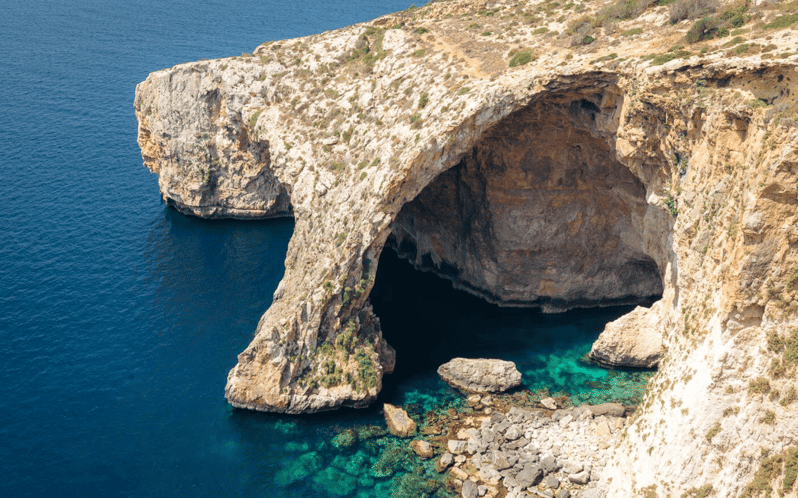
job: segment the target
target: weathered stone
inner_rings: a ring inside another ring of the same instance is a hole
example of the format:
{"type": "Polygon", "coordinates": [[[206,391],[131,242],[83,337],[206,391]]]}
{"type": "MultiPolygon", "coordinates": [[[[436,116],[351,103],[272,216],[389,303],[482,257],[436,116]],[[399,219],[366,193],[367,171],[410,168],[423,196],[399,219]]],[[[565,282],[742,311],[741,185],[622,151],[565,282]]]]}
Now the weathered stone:
{"type": "Polygon", "coordinates": [[[449,472],[454,478],[459,479],[464,482],[468,477],[468,473],[462,469],[458,467],[451,467],[449,472]]]}
{"type": "Polygon", "coordinates": [[[568,474],[568,478],[572,483],[577,484],[583,485],[588,483],[590,479],[590,473],[587,471],[583,471],[575,474],[568,474]]]}
{"type": "Polygon", "coordinates": [[[544,457],[541,461],[541,467],[546,474],[548,474],[558,469],[559,467],[558,463],[555,457],[550,455],[544,457]]]}
{"type": "Polygon", "coordinates": [[[637,307],[635,310],[607,324],[598,339],[593,345],[589,355],[592,360],[611,366],[618,366],[651,368],[657,365],[663,353],[662,334],[662,324],[658,310],[651,308],[637,307]]]}
{"type": "Polygon", "coordinates": [[[603,415],[616,417],[620,417],[624,415],[625,411],[624,407],[619,403],[603,403],[605,404],[593,405],[589,407],[594,416],[599,416],[603,415]]]}
{"type": "Polygon", "coordinates": [[[567,489],[558,489],[555,494],[555,498],[570,498],[571,494],[569,490],[567,489]]]}
{"type": "Polygon", "coordinates": [[[466,452],[468,448],[468,442],[463,440],[447,440],[447,446],[450,452],[457,455],[466,452]]]}
{"type": "Polygon", "coordinates": [[[580,472],[585,468],[582,464],[577,462],[565,461],[562,467],[562,471],[567,474],[575,474],[580,472]]]}
{"type": "Polygon", "coordinates": [[[417,430],[417,426],[416,424],[403,409],[387,403],[382,406],[389,431],[394,435],[400,437],[410,437],[416,434],[417,430]]]}
{"type": "Polygon", "coordinates": [[[475,359],[455,358],[440,366],[437,372],[445,382],[463,391],[480,393],[493,392],[501,392],[521,384],[521,375],[513,362],[493,359],[475,359]]]}
{"type": "Polygon", "coordinates": [[[527,465],[515,477],[516,481],[524,488],[538,484],[543,476],[543,472],[539,466],[535,465],[527,465]]]}
{"type": "Polygon", "coordinates": [[[583,490],[580,494],[580,498],[603,498],[607,497],[607,491],[601,488],[589,488],[583,490]]]}
{"type": "Polygon", "coordinates": [[[450,453],[444,453],[438,461],[436,465],[436,469],[439,473],[444,471],[454,464],[454,456],[450,453]]]}
{"type": "Polygon", "coordinates": [[[476,483],[467,479],[463,481],[462,490],[461,494],[463,498],[477,498],[478,494],[478,489],[476,483]]]}
{"type": "Polygon", "coordinates": [[[410,443],[411,447],[416,454],[421,457],[426,459],[433,458],[434,454],[432,447],[428,442],[421,440],[415,440],[410,443]]]}
{"type": "Polygon", "coordinates": [[[510,426],[505,432],[505,439],[508,441],[514,441],[521,437],[524,433],[516,426],[510,426]]]}
{"type": "Polygon", "coordinates": [[[547,475],[543,480],[543,484],[548,487],[556,490],[560,485],[560,481],[556,477],[552,475],[547,475]]]}
{"type": "Polygon", "coordinates": [[[540,403],[546,408],[551,410],[555,410],[557,409],[557,405],[554,399],[550,397],[540,399],[540,403]]]}

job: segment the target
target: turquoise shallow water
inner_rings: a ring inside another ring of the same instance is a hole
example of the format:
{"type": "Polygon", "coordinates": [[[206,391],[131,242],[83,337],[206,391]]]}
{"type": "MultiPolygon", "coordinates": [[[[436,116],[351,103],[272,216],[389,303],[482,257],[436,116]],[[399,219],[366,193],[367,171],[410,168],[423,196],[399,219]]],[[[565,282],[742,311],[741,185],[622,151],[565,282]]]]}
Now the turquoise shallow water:
{"type": "MultiPolygon", "coordinates": [[[[0,25],[0,85],[3,89],[0,116],[0,350],[0,496],[337,496],[343,493],[391,497],[395,492],[438,493],[426,470],[395,440],[362,433],[360,443],[337,447],[331,440],[349,428],[382,424],[379,408],[297,418],[232,410],[223,397],[226,375],[248,343],[283,273],[283,260],[293,226],[289,219],[264,222],[205,221],[182,216],[160,203],[156,177],[142,168],[132,104],[134,87],[151,71],[191,60],[238,55],[265,41],[320,32],[408,7],[402,1],[292,2],[149,1],[112,2],[47,0],[40,2],[4,1],[0,25]]],[[[614,385],[619,394],[634,375],[609,373],[577,362],[604,323],[623,310],[588,311],[552,316],[492,308],[463,296],[436,289],[443,301],[416,291],[433,286],[391,276],[391,267],[406,277],[421,276],[386,258],[374,298],[388,338],[401,354],[397,374],[387,378],[383,400],[405,404],[417,418],[436,405],[457,406],[463,398],[438,380],[433,370],[450,355],[472,356],[485,353],[517,361],[529,388],[565,389],[578,396],[599,398],[614,385]]]]}

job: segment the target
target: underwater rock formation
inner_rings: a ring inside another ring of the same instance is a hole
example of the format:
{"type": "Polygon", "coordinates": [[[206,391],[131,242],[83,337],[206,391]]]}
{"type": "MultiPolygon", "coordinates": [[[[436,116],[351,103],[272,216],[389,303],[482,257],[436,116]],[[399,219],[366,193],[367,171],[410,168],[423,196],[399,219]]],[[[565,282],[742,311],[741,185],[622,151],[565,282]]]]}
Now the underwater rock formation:
{"type": "Polygon", "coordinates": [[[674,496],[710,486],[718,496],[739,495],[767,451],[796,443],[795,379],[798,318],[798,241],[796,68],[798,37],[771,4],[751,8],[738,21],[752,23],[745,40],[714,39],[712,30],[695,46],[684,40],[692,21],[669,23],[669,7],[656,6],[585,35],[581,17],[602,15],[592,3],[569,10],[558,4],[444,1],[328,33],[262,45],[240,57],[183,64],[153,73],[136,88],[135,107],[144,164],[158,174],[162,197],[182,211],[200,216],[245,218],[293,215],[296,227],[286,256],[284,277],[250,344],[229,374],[225,395],[235,407],[294,414],[372,403],[397,360],[368,301],[380,253],[388,243],[420,269],[429,270],[486,299],[508,306],[537,306],[550,311],[659,298],[653,307],[610,325],[592,353],[606,363],[654,363],[658,341],[663,345],[658,370],[640,409],[602,475],[611,496],[627,496],[655,487],[674,496]],[[535,9],[563,11],[543,21],[535,9]]]}

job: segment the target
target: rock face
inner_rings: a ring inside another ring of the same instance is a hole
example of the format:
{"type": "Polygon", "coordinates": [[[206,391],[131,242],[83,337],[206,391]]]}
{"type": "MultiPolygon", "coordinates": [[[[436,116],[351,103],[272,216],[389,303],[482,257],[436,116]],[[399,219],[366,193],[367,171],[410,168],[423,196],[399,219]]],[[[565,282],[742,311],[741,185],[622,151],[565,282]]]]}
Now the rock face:
{"type": "MultiPolygon", "coordinates": [[[[645,218],[648,209],[643,184],[615,158],[599,122],[591,117],[601,113],[597,104],[581,99],[554,106],[549,102],[537,102],[507,117],[485,134],[457,165],[439,175],[411,202],[405,204],[393,223],[391,243],[419,269],[433,271],[461,288],[504,306],[541,306],[549,312],[580,306],[634,302],[662,295],[662,280],[656,262],[646,253],[645,218]]],[[[607,106],[614,98],[606,94],[598,104],[607,106]]]]}
{"type": "Polygon", "coordinates": [[[521,374],[517,369],[515,363],[496,359],[475,359],[455,358],[440,366],[437,371],[441,378],[448,384],[467,393],[495,393],[505,391],[521,384],[522,378],[521,374]]]}
{"type": "Polygon", "coordinates": [[[410,437],[416,434],[417,430],[417,425],[402,408],[386,403],[383,407],[385,419],[389,430],[393,435],[401,437],[410,437]]]}
{"type": "Polygon", "coordinates": [[[296,226],[285,261],[286,273],[250,344],[228,376],[225,396],[235,407],[297,414],[372,403],[396,360],[368,300],[380,254],[388,242],[417,267],[434,272],[484,298],[509,306],[536,306],[549,310],[627,302],[662,294],[655,306],[611,324],[594,349],[594,357],[606,363],[660,363],[644,402],[603,473],[609,496],[634,496],[654,487],[676,497],[712,484],[716,496],[739,496],[767,451],[796,445],[794,329],[798,328],[798,203],[796,196],[798,126],[796,54],[798,32],[770,23],[783,13],[766,2],[751,6],[740,22],[752,21],[745,42],[732,47],[723,38],[689,44],[683,37],[693,21],[669,24],[669,7],[653,6],[637,16],[598,29],[568,16],[596,16],[598,4],[588,2],[570,10],[555,2],[493,2],[445,1],[324,34],[262,45],[241,57],[185,64],[153,73],[136,88],[135,109],[144,164],[158,175],[162,197],[181,211],[205,217],[260,218],[293,214],[296,226]],[[595,30],[572,46],[571,29],[581,37],[583,28],[595,30]],[[528,54],[529,63],[509,68],[528,54]]]}

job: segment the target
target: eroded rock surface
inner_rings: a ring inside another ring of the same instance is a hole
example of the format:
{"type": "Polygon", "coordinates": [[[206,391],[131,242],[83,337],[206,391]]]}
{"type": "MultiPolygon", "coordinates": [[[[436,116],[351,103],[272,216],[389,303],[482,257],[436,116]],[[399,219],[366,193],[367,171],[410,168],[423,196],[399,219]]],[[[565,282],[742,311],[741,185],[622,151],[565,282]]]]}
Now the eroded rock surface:
{"type": "Polygon", "coordinates": [[[383,406],[384,416],[389,430],[393,435],[401,437],[410,437],[416,434],[417,430],[417,425],[402,408],[386,403],[383,406]]]}
{"type": "Polygon", "coordinates": [[[649,368],[657,366],[664,351],[662,342],[663,332],[657,309],[638,308],[614,321],[607,324],[599,339],[593,345],[588,357],[604,365],[649,368]]]}
{"type": "Polygon", "coordinates": [[[571,46],[570,15],[593,16],[601,6],[589,2],[574,8],[534,1],[517,3],[441,2],[325,34],[266,44],[240,57],[190,63],[155,72],[137,87],[135,105],[144,164],[158,174],[162,196],[179,210],[200,216],[263,217],[293,214],[295,223],[282,281],[251,342],[229,374],[225,394],[235,407],[290,413],[319,411],[372,403],[396,359],[368,302],[378,259],[388,239],[411,261],[497,303],[559,309],[631,301],[661,291],[661,299],[644,317],[623,319],[610,327],[596,349],[621,364],[652,356],[637,349],[659,332],[664,353],[645,400],[601,475],[609,496],[633,496],[653,487],[677,496],[710,486],[718,496],[738,496],[768,450],[796,444],[795,362],[788,346],[798,325],[798,243],[796,70],[798,31],[765,27],[783,13],[768,3],[750,6],[751,29],[737,48],[715,39],[677,49],[692,21],[670,24],[668,7],[653,6],[639,16],[599,30],[592,44],[571,46]],[[529,64],[511,68],[508,63],[524,47],[531,49],[529,64]],[[560,16],[535,14],[555,8],[560,16]]]}
{"type": "Polygon", "coordinates": [[[522,376],[513,362],[494,359],[475,359],[455,358],[437,368],[437,372],[446,383],[467,393],[496,393],[505,391],[521,384],[522,376]]]}

